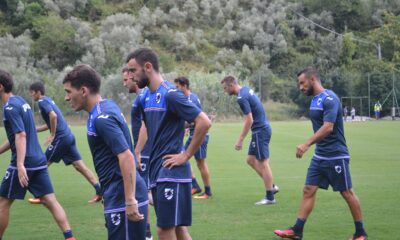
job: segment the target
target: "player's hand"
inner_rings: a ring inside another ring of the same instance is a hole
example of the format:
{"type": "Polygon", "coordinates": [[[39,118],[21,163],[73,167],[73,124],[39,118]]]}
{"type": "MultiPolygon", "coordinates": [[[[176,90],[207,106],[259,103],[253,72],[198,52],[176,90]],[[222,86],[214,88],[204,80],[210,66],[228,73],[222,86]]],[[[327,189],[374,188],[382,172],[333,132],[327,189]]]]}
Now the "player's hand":
{"type": "Polygon", "coordinates": [[[235,150],[240,151],[242,148],[243,144],[243,140],[238,139],[235,145],[235,150]]]}
{"type": "Polygon", "coordinates": [[[52,143],[55,137],[56,136],[50,135],[46,138],[46,139],[44,143],[45,148],[46,147],[51,143],[52,143]]]}
{"type": "Polygon", "coordinates": [[[134,221],[139,221],[144,219],[144,215],[139,212],[138,208],[138,204],[136,200],[135,201],[135,202],[131,204],[126,204],[126,214],[129,220],[134,221]]]}
{"type": "Polygon", "coordinates": [[[189,128],[186,128],[185,131],[185,135],[186,137],[189,136],[189,132],[190,132],[189,128]]]}
{"type": "Polygon", "coordinates": [[[172,169],[172,167],[181,165],[185,163],[189,158],[185,151],[181,153],[177,154],[169,154],[164,156],[163,159],[164,161],[162,166],[170,169],[172,169]]]}
{"type": "Polygon", "coordinates": [[[17,170],[18,172],[18,176],[20,184],[23,187],[27,187],[28,185],[29,180],[26,170],[24,166],[18,166],[17,170]]]}
{"type": "Polygon", "coordinates": [[[136,168],[140,170],[141,162],[141,153],[139,152],[135,152],[136,158],[136,159],[138,163],[136,167],[136,168]]]}
{"type": "Polygon", "coordinates": [[[309,149],[309,146],[308,145],[303,143],[304,144],[299,144],[296,148],[296,157],[298,158],[302,158],[303,154],[309,149]]]}

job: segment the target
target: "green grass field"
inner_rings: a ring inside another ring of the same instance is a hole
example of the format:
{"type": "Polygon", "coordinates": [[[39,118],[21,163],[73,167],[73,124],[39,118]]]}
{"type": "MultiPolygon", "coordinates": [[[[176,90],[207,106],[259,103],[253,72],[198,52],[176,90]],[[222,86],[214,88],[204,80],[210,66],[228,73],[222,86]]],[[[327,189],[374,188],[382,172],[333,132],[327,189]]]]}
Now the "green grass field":
{"type": "MultiPolygon", "coordinates": [[[[193,201],[193,226],[189,228],[193,239],[221,239],[232,240],[279,239],[272,234],[274,229],[291,226],[295,220],[302,192],[305,175],[313,150],[312,148],[301,160],[295,159],[295,147],[311,135],[312,131],[310,122],[272,122],[273,134],[270,146],[271,150],[271,164],[276,182],[281,190],[276,197],[278,202],[275,206],[255,206],[254,202],[263,197],[264,191],[262,181],[245,163],[247,147],[239,153],[232,148],[241,129],[241,123],[217,123],[212,127],[207,158],[212,176],[213,199],[193,201]]],[[[399,239],[397,228],[400,224],[400,173],[400,122],[382,122],[345,123],[346,136],[351,155],[351,169],[354,189],[361,201],[364,214],[364,220],[370,239],[399,239]]],[[[66,211],[76,237],[80,240],[106,239],[106,235],[101,204],[89,205],[86,201],[94,194],[91,186],[71,167],[66,167],[62,164],[50,166],[50,172],[56,195],[66,211]]],[[[318,194],[316,205],[305,227],[304,239],[347,239],[354,232],[354,225],[348,208],[340,194],[321,190],[318,194]]],[[[18,201],[13,204],[10,222],[4,238],[13,240],[62,239],[61,234],[48,211],[39,205],[31,205],[26,201],[18,201]]],[[[87,164],[93,169],[84,126],[77,126],[72,128],[76,135],[78,146],[87,164]]],[[[9,152],[0,156],[0,171],[4,173],[9,163],[9,152]]],[[[0,141],[5,140],[5,130],[0,128],[0,141]]],[[[42,143],[47,133],[40,136],[42,143]]],[[[154,211],[150,215],[154,224],[154,211]]],[[[157,233],[153,224],[153,234],[157,233]]],[[[197,177],[201,176],[196,169],[197,177]]]]}

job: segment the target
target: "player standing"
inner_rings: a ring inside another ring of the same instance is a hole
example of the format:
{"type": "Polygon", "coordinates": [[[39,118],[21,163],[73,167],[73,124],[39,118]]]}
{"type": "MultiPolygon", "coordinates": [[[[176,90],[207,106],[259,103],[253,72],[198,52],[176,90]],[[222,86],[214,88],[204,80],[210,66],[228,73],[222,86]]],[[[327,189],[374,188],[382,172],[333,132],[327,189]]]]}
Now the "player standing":
{"type": "Polygon", "coordinates": [[[278,192],[278,187],[273,184],[273,177],[271,168],[269,164],[269,144],[271,136],[271,128],[267,118],[266,113],[261,102],[253,90],[248,87],[241,87],[233,76],[226,76],[221,82],[226,93],[237,96],[237,101],[245,117],[243,129],[235,145],[236,150],[241,150],[243,145],[243,141],[251,128],[252,136],[248,152],[247,162],[257,173],[261,178],[263,180],[266,191],[266,196],[254,204],[259,205],[266,205],[275,204],[276,202],[274,194],[278,192]]]}
{"type": "Polygon", "coordinates": [[[367,234],[363,225],[361,207],[358,198],[352,189],[352,184],[349,167],[349,163],[350,157],[348,151],[344,134],[342,111],[340,100],[334,92],[328,89],[324,89],[319,78],[317,70],[311,67],[308,67],[297,74],[299,88],[306,96],[313,96],[310,107],[310,118],[313,126],[314,134],[306,141],[302,144],[298,145],[296,149],[296,157],[301,158],[311,145],[316,144],[315,152],[308,169],[305,185],[303,191],[303,197],[298,214],[298,217],[294,226],[285,230],[275,230],[274,233],[283,238],[298,239],[302,239],[304,225],[314,206],[316,195],[318,188],[326,189],[331,185],[334,191],[339,191],[349,207],[355,223],[355,231],[352,240],[363,240],[367,239],[367,234]]]}
{"type": "Polygon", "coordinates": [[[129,69],[140,89],[148,86],[149,90],[141,96],[139,103],[147,129],[148,136],[152,149],[150,156],[150,185],[157,217],[158,235],[160,240],[168,240],[172,239],[185,240],[192,239],[186,227],[191,225],[192,208],[191,199],[191,173],[188,161],[199,148],[211,124],[207,116],[184,96],[182,92],[175,89],[171,83],[164,81],[159,71],[159,64],[157,55],[153,50],[146,48],[140,48],[129,54],[127,60],[129,69]],[[182,151],[185,121],[195,123],[194,134],[190,145],[186,150],[182,151]]]}
{"type": "Polygon", "coordinates": [[[64,78],[63,83],[66,94],[65,99],[75,111],[83,110],[89,113],[87,124],[87,133],[89,146],[92,154],[95,168],[101,184],[104,203],[104,211],[109,240],[138,240],[145,240],[147,209],[148,201],[145,183],[136,170],[136,164],[134,159],[132,142],[128,126],[122,113],[119,107],[111,100],[103,99],[99,93],[100,89],[101,79],[98,73],[88,65],[76,65],[64,78]]]}
{"type": "Polygon", "coordinates": [[[57,200],[53,192],[53,188],[47,170],[46,158],[42,151],[38,140],[32,111],[29,105],[22,97],[13,95],[12,91],[13,87],[13,80],[10,74],[0,69],[0,98],[1,102],[5,103],[3,110],[4,114],[4,125],[8,140],[4,144],[0,146],[0,154],[10,149],[12,150],[11,162],[2,181],[0,188],[0,240],[2,237],[8,224],[11,205],[17,199],[24,199],[27,190],[40,199],[44,206],[49,209],[59,227],[62,231],[65,239],[71,240],[75,240],[72,233],[67,217],[64,210],[57,200]]]}
{"type": "MultiPolygon", "coordinates": [[[[62,159],[65,165],[67,166],[72,164],[77,171],[84,176],[89,183],[94,187],[96,194],[89,202],[91,204],[102,200],[100,192],[101,192],[100,185],[91,170],[84,163],[76,146],[75,137],[70,129],[63,116],[61,111],[51,98],[45,95],[45,88],[42,82],[37,82],[30,85],[30,94],[33,100],[38,102],[40,112],[45,124],[36,128],[39,133],[50,129],[50,134],[46,140],[44,145],[48,145],[47,149],[45,153],[49,167],[53,163],[58,163],[62,159]]],[[[40,199],[36,198],[31,198],[28,200],[32,203],[40,203],[40,199]]]]}

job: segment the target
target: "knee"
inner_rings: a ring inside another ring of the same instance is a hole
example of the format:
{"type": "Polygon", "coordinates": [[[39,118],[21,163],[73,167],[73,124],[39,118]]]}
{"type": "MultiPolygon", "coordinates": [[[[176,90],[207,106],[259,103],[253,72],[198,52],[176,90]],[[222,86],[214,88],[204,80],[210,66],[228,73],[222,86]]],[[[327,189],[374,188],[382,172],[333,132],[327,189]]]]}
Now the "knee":
{"type": "Polygon", "coordinates": [[[247,158],[246,161],[249,166],[254,167],[254,159],[250,158],[247,158]]]}
{"type": "Polygon", "coordinates": [[[316,191],[314,188],[315,187],[309,186],[304,186],[303,191],[303,196],[306,198],[310,198],[314,196],[316,191]]]}
{"type": "Polygon", "coordinates": [[[200,159],[202,160],[197,160],[196,162],[199,169],[203,169],[205,165],[205,163],[204,159],[200,159]]]}
{"type": "Polygon", "coordinates": [[[72,163],[73,166],[78,172],[82,172],[84,168],[83,167],[83,166],[76,161],[72,163]]]}
{"type": "Polygon", "coordinates": [[[353,193],[352,189],[347,189],[349,190],[342,191],[341,194],[344,199],[348,200],[356,197],[354,191],[353,193]]]}

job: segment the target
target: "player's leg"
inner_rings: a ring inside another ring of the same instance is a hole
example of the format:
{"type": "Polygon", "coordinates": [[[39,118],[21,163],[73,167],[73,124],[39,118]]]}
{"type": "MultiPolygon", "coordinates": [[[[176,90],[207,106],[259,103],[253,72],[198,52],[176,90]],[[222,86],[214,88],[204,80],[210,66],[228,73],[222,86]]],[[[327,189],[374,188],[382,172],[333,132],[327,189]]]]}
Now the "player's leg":
{"type": "Polygon", "coordinates": [[[177,238],[177,240],[190,240],[192,239],[190,235],[187,227],[181,226],[180,227],[176,227],[175,230],[177,238]]]}
{"type": "Polygon", "coordinates": [[[362,214],[360,201],[352,189],[350,189],[345,191],[341,192],[341,194],[347,203],[350,209],[355,225],[355,230],[354,237],[357,238],[362,237],[366,237],[367,235],[365,230],[364,227],[362,214]]]}
{"type": "Polygon", "coordinates": [[[49,209],[60,229],[64,232],[70,230],[70,226],[65,212],[64,210],[56,198],[54,193],[50,193],[40,197],[42,202],[45,207],[49,209]]]}
{"type": "Polygon", "coordinates": [[[211,187],[210,182],[210,176],[208,166],[205,160],[206,159],[196,159],[196,162],[202,178],[204,185],[205,190],[204,193],[197,196],[194,196],[195,199],[207,199],[211,197],[212,195],[211,187]]]}
{"type": "Polygon", "coordinates": [[[8,225],[9,219],[9,214],[11,206],[14,200],[3,197],[0,197],[0,239],[1,239],[8,225]]]}
{"type": "MultiPolygon", "coordinates": [[[[192,167],[191,165],[192,182],[192,187],[191,191],[192,195],[196,194],[201,193],[202,190],[199,184],[198,183],[194,172],[192,167]]],[[[189,137],[186,142],[184,146],[184,149],[187,149],[190,144],[191,140],[191,137],[189,137]]]]}

